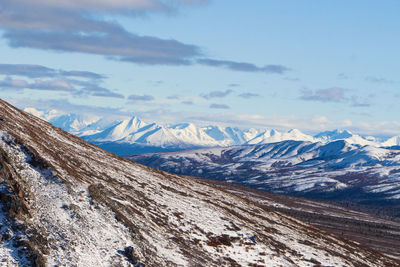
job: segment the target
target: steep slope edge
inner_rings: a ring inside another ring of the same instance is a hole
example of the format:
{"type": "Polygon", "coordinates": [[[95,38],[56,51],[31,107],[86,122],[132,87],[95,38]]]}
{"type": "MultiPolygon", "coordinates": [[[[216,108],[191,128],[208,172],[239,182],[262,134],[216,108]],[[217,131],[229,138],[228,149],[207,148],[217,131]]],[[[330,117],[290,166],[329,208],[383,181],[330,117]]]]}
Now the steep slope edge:
{"type": "Polygon", "coordinates": [[[393,266],[398,264],[393,260],[366,248],[360,248],[358,244],[339,239],[281,213],[260,208],[257,204],[197,180],[156,171],[117,157],[58,129],[43,121],[19,110],[0,100],[0,144],[2,160],[0,182],[14,201],[7,200],[2,193],[3,211],[1,216],[7,216],[30,244],[19,258],[1,242],[0,255],[5,254],[12,261],[19,261],[23,267],[23,258],[41,266],[65,265],[70,266],[128,266],[133,264],[137,266],[238,266],[259,265],[310,266],[317,264],[340,266],[393,266]]]}

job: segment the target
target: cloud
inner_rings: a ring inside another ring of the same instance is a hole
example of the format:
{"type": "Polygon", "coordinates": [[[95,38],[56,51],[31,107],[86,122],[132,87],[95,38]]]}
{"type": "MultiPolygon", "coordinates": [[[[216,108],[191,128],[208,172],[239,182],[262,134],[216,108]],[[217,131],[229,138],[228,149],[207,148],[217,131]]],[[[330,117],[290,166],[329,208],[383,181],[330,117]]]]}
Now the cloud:
{"type": "MultiPolygon", "coordinates": [[[[180,5],[207,3],[203,0],[178,0],[168,1],[146,0],[120,0],[116,1],[104,0],[95,1],[91,0],[81,0],[60,1],[40,0],[36,1],[24,0],[3,0],[0,4],[0,27],[3,31],[3,38],[7,40],[9,46],[16,48],[34,48],[44,50],[84,53],[102,55],[109,59],[151,65],[191,65],[195,63],[197,58],[204,55],[197,45],[183,43],[173,39],[165,39],[149,36],[142,36],[128,32],[121,26],[114,21],[102,19],[103,15],[118,13],[125,15],[134,15],[142,12],[157,11],[170,12],[180,5]]],[[[251,63],[205,59],[201,59],[196,62],[205,65],[223,67],[238,71],[277,73],[282,73],[289,69],[279,65],[270,65],[259,67],[251,63]]],[[[88,77],[96,77],[90,73],[71,72],[69,75],[88,77]]],[[[36,69],[37,72],[42,74],[48,71],[47,76],[55,70],[47,69],[36,69]]],[[[30,75],[34,75],[34,68],[27,66],[30,75]]]]}
{"type": "Polygon", "coordinates": [[[337,78],[343,80],[347,80],[351,78],[345,73],[339,73],[337,76],[337,78]]]}
{"type": "Polygon", "coordinates": [[[74,70],[70,71],[53,69],[39,65],[17,64],[0,64],[0,75],[8,75],[2,80],[0,80],[0,90],[25,90],[23,89],[67,92],[75,96],[96,96],[118,98],[124,98],[124,96],[108,89],[100,86],[97,84],[106,76],[91,72],[74,70]],[[24,79],[17,79],[13,77],[24,77],[24,79]],[[74,78],[82,78],[80,79],[72,79],[74,78]]]}
{"type": "Polygon", "coordinates": [[[216,104],[214,103],[209,106],[209,107],[213,109],[229,109],[231,108],[227,105],[223,104],[216,104]]]}
{"type": "Polygon", "coordinates": [[[15,89],[13,90],[30,89],[39,90],[54,91],[75,92],[76,90],[73,85],[68,82],[63,80],[53,79],[37,79],[33,82],[29,82],[24,80],[14,79],[8,77],[4,78],[6,79],[0,81],[0,90],[3,89],[10,90],[15,89]]]}
{"type": "Polygon", "coordinates": [[[105,78],[105,76],[93,72],[73,70],[72,71],[58,70],[39,65],[21,64],[0,64],[0,75],[9,75],[22,76],[31,78],[46,77],[54,77],[58,76],[71,77],[77,77],[93,79],[101,79],[105,78]]]}
{"type": "Polygon", "coordinates": [[[123,95],[116,93],[106,88],[98,86],[99,85],[93,84],[88,84],[88,85],[81,89],[80,91],[76,92],[76,95],[87,95],[103,97],[120,98],[122,99],[125,98],[123,95]]]}
{"type": "MultiPolygon", "coordinates": [[[[0,26],[4,31],[3,38],[7,40],[9,45],[16,48],[25,47],[46,50],[86,53],[106,56],[110,59],[146,64],[165,64],[180,65],[189,64],[190,60],[202,54],[197,46],[182,43],[172,39],[164,39],[148,36],[142,36],[128,32],[121,26],[114,21],[99,19],[115,12],[124,14],[158,10],[172,10],[176,4],[170,4],[177,1],[127,0],[110,1],[106,0],[95,1],[91,0],[52,1],[46,0],[33,1],[23,0],[5,0],[0,3],[0,26]]],[[[189,4],[193,1],[178,1],[182,4],[189,4]]]]}
{"type": "Polygon", "coordinates": [[[122,116],[129,116],[132,114],[130,112],[122,111],[121,109],[117,108],[101,107],[93,105],[79,105],[71,103],[68,99],[33,99],[19,98],[17,99],[7,99],[10,103],[22,109],[29,107],[33,107],[38,109],[51,110],[56,110],[62,113],[71,113],[90,114],[98,116],[103,116],[108,118],[113,117],[118,120],[122,116]]]}
{"type": "Polygon", "coordinates": [[[197,62],[198,64],[216,67],[221,67],[236,71],[249,72],[262,72],[270,74],[283,74],[290,70],[290,69],[284,66],[280,65],[266,65],[262,67],[257,66],[251,63],[243,62],[238,62],[226,60],[217,60],[205,58],[203,59],[198,59],[197,62]]]}
{"type": "Polygon", "coordinates": [[[139,95],[133,94],[129,96],[128,97],[129,102],[133,103],[142,102],[146,102],[153,101],[154,99],[154,97],[150,95],[139,95]]]}
{"type": "Polygon", "coordinates": [[[71,71],[66,71],[60,70],[58,71],[61,76],[72,77],[77,77],[93,79],[103,79],[106,77],[103,75],[87,71],[75,71],[77,70],[71,71]]]}
{"type": "Polygon", "coordinates": [[[5,89],[10,90],[16,89],[17,90],[23,89],[29,86],[28,82],[24,81],[25,80],[13,79],[9,77],[4,78],[6,79],[0,81],[0,90],[1,88],[5,89]]]}
{"type": "Polygon", "coordinates": [[[72,92],[76,91],[76,90],[73,85],[69,82],[64,80],[54,79],[44,80],[36,79],[34,83],[30,84],[27,88],[32,89],[42,90],[53,91],[59,91],[72,92]]]}
{"type": "Polygon", "coordinates": [[[194,102],[192,101],[182,101],[181,104],[188,105],[194,105],[194,102]]]}
{"type": "Polygon", "coordinates": [[[293,82],[297,82],[301,80],[300,79],[296,77],[285,77],[284,80],[293,82]]]}
{"type": "Polygon", "coordinates": [[[214,91],[210,92],[207,94],[202,94],[201,96],[206,99],[219,98],[223,98],[227,96],[233,92],[234,92],[233,90],[229,89],[225,91],[214,91]]]}
{"type": "Polygon", "coordinates": [[[120,94],[114,92],[106,88],[104,88],[90,82],[86,82],[70,80],[54,79],[35,79],[34,82],[30,82],[23,80],[16,80],[8,77],[3,80],[0,80],[0,89],[7,90],[22,90],[26,89],[33,90],[54,91],[63,92],[67,92],[74,96],[95,96],[117,98],[124,98],[124,96],[120,94]]]}
{"type": "MultiPolygon", "coordinates": [[[[125,15],[133,15],[145,12],[154,12],[152,11],[172,13],[179,5],[185,5],[207,3],[207,0],[95,0],[97,1],[89,0],[73,0],[63,1],[41,0],[34,0],[34,6],[40,8],[53,9],[57,10],[61,9],[73,11],[94,11],[102,13],[119,13],[125,15]]],[[[21,7],[28,6],[32,6],[32,0],[2,0],[2,5],[12,5],[21,7]]]]}
{"type": "Polygon", "coordinates": [[[260,97],[260,96],[259,94],[251,93],[243,93],[238,95],[239,97],[247,99],[255,97],[260,97]]]}
{"type": "MultiPolygon", "coordinates": [[[[62,8],[80,10],[84,9],[99,10],[99,11],[106,10],[104,11],[114,10],[121,13],[123,9],[140,10],[147,10],[160,9],[164,7],[160,1],[148,0],[110,0],[95,0],[97,1],[89,0],[74,0],[62,1],[40,0],[35,0],[35,3],[39,6],[49,7],[56,8],[62,8]]],[[[29,4],[30,0],[12,0],[18,4],[29,4]]]]}
{"type": "Polygon", "coordinates": [[[172,96],[167,96],[167,99],[174,100],[179,100],[180,98],[180,96],[176,95],[170,95],[172,96]]]}
{"type": "Polygon", "coordinates": [[[369,103],[364,99],[360,99],[360,98],[356,96],[352,96],[350,99],[351,106],[356,107],[369,107],[372,105],[369,103]]]}
{"type": "Polygon", "coordinates": [[[201,54],[198,47],[181,43],[175,40],[167,40],[154,37],[136,35],[121,30],[117,32],[104,32],[101,34],[91,32],[84,34],[77,32],[31,31],[33,30],[17,30],[7,32],[2,36],[9,41],[9,46],[17,48],[21,47],[70,52],[77,52],[107,56],[109,59],[123,61],[152,65],[189,65],[192,58],[201,54]]]}
{"type": "Polygon", "coordinates": [[[303,90],[300,99],[309,101],[330,102],[342,102],[348,100],[345,96],[345,89],[337,87],[333,87],[333,88],[314,90],[303,90]]]}
{"type": "Polygon", "coordinates": [[[383,78],[381,78],[372,76],[368,76],[364,79],[368,82],[378,84],[393,84],[396,83],[392,80],[390,80],[383,78]]]}
{"type": "Polygon", "coordinates": [[[337,87],[331,87],[333,88],[314,90],[302,90],[301,94],[300,99],[308,101],[327,102],[342,103],[346,103],[353,107],[367,107],[371,106],[367,98],[361,97],[354,95],[350,96],[346,96],[346,92],[351,91],[349,90],[337,87]]]}
{"type": "Polygon", "coordinates": [[[122,15],[132,17],[150,12],[163,12],[169,14],[173,13],[182,5],[189,5],[209,2],[205,0],[97,0],[76,0],[62,1],[40,0],[35,1],[29,0],[1,0],[0,5],[0,29],[3,33],[3,37],[11,48],[31,48],[43,50],[92,54],[103,56],[107,59],[149,65],[192,65],[196,63],[211,66],[226,68],[237,71],[275,73],[281,74],[290,69],[280,65],[268,65],[259,67],[251,63],[217,60],[205,58],[202,50],[194,44],[188,44],[172,39],[165,39],[152,36],[139,35],[128,31],[114,20],[115,15],[122,15]]]}
{"type": "Polygon", "coordinates": [[[5,75],[15,75],[29,77],[35,78],[33,77],[55,76],[55,70],[42,66],[38,65],[18,64],[0,64],[0,74],[5,75]]]}

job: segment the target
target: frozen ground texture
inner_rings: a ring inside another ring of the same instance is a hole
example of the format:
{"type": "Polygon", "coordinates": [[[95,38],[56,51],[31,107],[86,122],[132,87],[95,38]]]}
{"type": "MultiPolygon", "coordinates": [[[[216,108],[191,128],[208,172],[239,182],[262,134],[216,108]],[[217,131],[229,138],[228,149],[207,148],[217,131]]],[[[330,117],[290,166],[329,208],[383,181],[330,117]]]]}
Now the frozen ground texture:
{"type": "Polygon", "coordinates": [[[395,266],[396,262],[359,244],[339,239],[281,213],[262,208],[254,203],[197,180],[156,171],[115,156],[62,131],[35,117],[22,112],[0,100],[0,180],[2,188],[0,195],[2,210],[0,218],[3,225],[1,232],[8,231],[15,240],[1,241],[0,252],[2,266],[29,266],[34,264],[40,266],[247,266],[251,264],[260,266],[313,266],[317,264],[328,266],[395,266]]]}

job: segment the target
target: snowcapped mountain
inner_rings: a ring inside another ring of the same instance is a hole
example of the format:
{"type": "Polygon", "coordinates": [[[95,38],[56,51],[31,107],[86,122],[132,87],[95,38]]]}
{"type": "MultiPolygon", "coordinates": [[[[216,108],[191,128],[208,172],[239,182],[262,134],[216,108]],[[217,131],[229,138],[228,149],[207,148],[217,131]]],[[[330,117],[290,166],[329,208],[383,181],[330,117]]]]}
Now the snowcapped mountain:
{"type": "Polygon", "coordinates": [[[157,147],[189,148],[196,147],[221,146],[234,145],[246,142],[246,137],[244,133],[238,129],[233,129],[229,127],[225,128],[216,126],[198,127],[191,123],[185,123],[168,126],[162,126],[155,123],[148,124],[135,117],[125,120],[99,133],[92,135],[83,135],[82,138],[92,142],[114,142],[130,144],[138,144],[157,147]]]}
{"type": "Polygon", "coordinates": [[[209,266],[256,266],[261,264],[272,266],[310,266],[314,265],[335,266],[395,266],[398,262],[382,254],[322,231],[282,213],[268,209],[196,179],[174,175],[154,170],[118,157],[48,124],[42,120],[19,110],[0,100],[0,230],[1,236],[0,257],[4,266],[209,266]]]}
{"type": "Polygon", "coordinates": [[[191,123],[183,123],[172,125],[160,125],[156,123],[151,123],[145,122],[137,117],[125,118],[115,121],[110,121],[98,116],[86,116],[75,114],[60,114],[55,110],[50,111],[38,110],[31,108],[26,108],[25,111],[42,118],[46,120],[55,126],[74,134],[105,149],[120,155],[137,154],[148,152],[158,152],[207,147],[224,147],[249,144],[264,144],[284,141],[287,140],[317,142],[327,143],[338,140],[344,140],[348,143],[352,144],[376,146],[393,146],[400,145],[400,136],[393,137],[383,142],[379,142],[379,138],[370,137],[364,137],[346,130],[337,130],[322,132],[314,136],[302,133],[299,129],[294,129],[287,131],[279,131],[272,129],[243,129],[211,125],[199,127],[191,123]]]}
{"type": "Polygon", "coordinates": [[[310,141],[314,142],[318,140],[309,135],[303,133],[296,129],[293,129],[282,133],[275,130],[266,130],[254,138],[246,142],[246,144],[261,144],[278,142],[286,140],[305,141],[310,141]]]}
{"type": "Polygon", "coordinates": [[[314,136],[315,140],[317,140],[323,142],[329,142],[339,140],[344,140],[347,142],[351,144],[368,145],[380,146],[380,145],[375,139],[371,140],[371,137],[367,138],[361,137],[361,136],[357,134],[353,134],[353,133],[347,130],[340,130],[336,129],[338,130],[328,131],[322,132],[314,136]]]}
{"type": "MultiPolygon", "coordinates": [[[[115,122],[115,124],[110,126],[104,130],[98,132],[90,135],[86,135],[85,132],[80,133],[79,135],[87,137],[85,139],[89,141],[117,141],[128,137],[138,132],[138,130],[148,125],[147,123],[143,122],[135,117],[131,117],[133,118],[123,120],[119,122],[115,122]]],[[[152,127],[147,127],[148,129],[152,127]]]]}
{"type": "Polygon", "coordinates": [[[383,142],[382,141],[382,146],[388,147],[393,146],[400,146],[400,134],[399,136],[395,136],[390,138],[387,140],[383,142]]]}
{"type": "Polygon", "coordinates": [[[45,110],[41,110],[33,108],[25,108],[24,111],[43,119],[47,121],[53,125],[66,131],[76,135],[85,135],[94,134],[116,123],[108,120],[99,116],[87,115],[72,113],[65,114],[59,111],[54,109],[49,111],[45,110]]]}
{"type": "Polygon", "coordinates": [[[54,109],[50,110],[38,109],[30,107],[28,107],[23,110],[35,116],[43,119],[47,121],[55,117],[57,117],[64,115],[58,111],[54,109]]]}
{"type": "Polygon", "coordinates": [[[67,115],[63,115],[55,117],[54,117],[48,120],[51,124],[59,128],[61,128],[71,133],[78,133],[82,131],[83,129],[87,130],[87,128],[92,126],[97,123],[100,119],[101,118],[86,118],[80,115],[74,114],[65,114],[67,115]]]}
{"type": "Polygon", "coordinates": [[[275,143],[217,148],[200,149],[165,153],[146,154],[127,157],[131,160],[151,167],[178,174],[228,181],[271,192],[317,197],[326,199],[331,197],[336,200],[351,199],[355,202],[369,199],[370,203],[386,200],[400,207],[400,151],[391,149],[351,144],[343,140],[326,143],[316,143],[300,141],[284,141],[275,143]]]}

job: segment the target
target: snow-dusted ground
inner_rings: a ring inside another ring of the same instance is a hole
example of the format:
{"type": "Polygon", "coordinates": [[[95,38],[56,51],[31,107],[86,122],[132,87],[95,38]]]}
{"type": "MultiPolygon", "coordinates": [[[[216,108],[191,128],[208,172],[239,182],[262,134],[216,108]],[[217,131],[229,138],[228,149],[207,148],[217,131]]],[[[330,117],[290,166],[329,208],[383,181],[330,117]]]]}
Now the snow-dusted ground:
{"type": "MultiPolygon", "coordinates": [[[[19,238],[26,238],[24,234],[20,232],[12,231],[12,222],[6,217],[4,213],[0,212],[0,235],[1,239],[0,246],[0,267],[13,266],[29,266],[29,260],[27,260],[25,253],[20,249],[14,247],[15,241],[19,238]]],[[[0,205],[0,210],[2,210],[4,206],[0,205]]]]}
{"type": "Polygon", "coordinates": [[[251,186],[268,191],[290,193],[313,193],[336,192],[346,189],[357,188],[366,193],[371,193],[387,199],[400,199],[400,150],[367,146],[354,145],[342,140],[325,144],[299,141],[286,141],[261,145],[236,146],[227,148],[212,148],[163,153],[146,154],[128,157],[132,160],[154,168],[180,174],[225,180],[251,186]]]}
{"type": "Polygon", "coordinates": [[[31,157],[15,142],[14,138],[4,132],[0,132],[0,147],[8,156],[18,170],[18,175],[23,179],[35,198],[31,202],[31,209],[35,211],[35,216],[31,219],[47,230],[47,239],[57,243],[48,256],[48,263],[51,267],[55,265],[100,266],[108,266],[112,263],[117,263],[121,266],[129,266],[122,255],[115,252],[130,245],[130,235],[126,227],[116,221],[115,216],[109,209],[94,209],[90,204],[90,199],[86,187],[75,187],[76,191],[72,192],[55,176],[49,168],[45,169],[35,168],[29,164],[31,157]]]}
{"type": "MultiPolygon", "coordinates": [[[[268,211],[249,201],[197,180],[156,171],[115,156],[51,126],[45,122],[21,112],[0,100],[0,151],[6,158],[0,162],[10,170],[11,176],[0,176],[9,186],[17,184],[21,191],[14,191],[20,200],[26,202],[30,216],[19,214],[26,228],[26,236],[41,250],[37,252],[46,258],[48,266],[118,266],[129,265],[128,257],[147,266],[224,266],[257,264],[263,266],[313,266],[319,263],[326,266],[378,266],[395,263],[391,259],[364,248],[360,248],[358,244],[342,240],[278,212],[268,211]],[[39,242],[31,237],[35,229],[46,242],[39,242]],[[121,255],[130,247],[131,255],[121,255]]],[[[2,249],[6,255],[11,254],[2,249]]]]}

